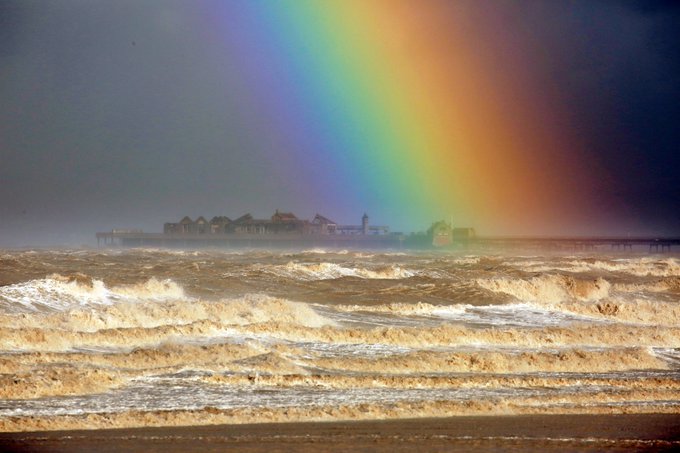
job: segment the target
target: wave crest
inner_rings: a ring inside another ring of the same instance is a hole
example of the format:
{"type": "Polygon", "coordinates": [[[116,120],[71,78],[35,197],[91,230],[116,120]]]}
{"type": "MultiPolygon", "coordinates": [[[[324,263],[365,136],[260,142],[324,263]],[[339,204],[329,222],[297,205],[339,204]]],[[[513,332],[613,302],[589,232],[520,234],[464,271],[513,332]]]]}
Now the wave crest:
{"type": "Polygon", "coordinates": [[[675,258],[658,259],[652,258],[645,257],[637,259],[632,259],[605,261],[600,260],[586,261],[573,260],[570,264],[575,267],[585,268],[587,270],[603,270],[611,272],[617,272],[630,274],[642,277],[648,276],[665,277],[680,276],[680,261],[675,258]]]}
{"type": "Polygon", "coordinates": [[[668,367],[663,360],[656,357],[646,348],[626,348],[597,351],[582,349],[569,349],[552,352],[540,352],[528,351],[519,353],[495,351],[445,353],[434,351],[422,351],[376,358],[325,358],[315,359],[310,365],[337,371],[370,372],[380,373],[411,374],[415,369],[422,373],[459,372],[492,373],[562,372],[604,372],[651,368],[663,369],[668,367]]]}
{"type": "Polygon", "coordinates": [[[663,259],[648,257],[643,257],[639,258],[611,259],[610,260],[585,258],[553,263],[546,261],[535,261],[511,262],[513,266],[521,265],[525,269],[532,272],[561,271],[576,273],[583,273],[596,271],[636,276],[637,277],[675,277],[680,276],[680,260],[671,257],[663,259]]]}
{"type": "Polygon", "coordinates": [[[559,302],[571,299],[586,301],[594,301],[602,299],[609,295],[611,284],[601,277],[594,280],[583,280],[564,275],[544,274],[532,278],[528,280],[512,278],[476,279],[477,284],[483,288],[493,292],[506,294],[524,302],[559,302]]]}
{"type": "Polygon", "coordinates": [[[141,283],[108,287],[101,281],[80,273],[69,275],[52,274],[46,278],[0,287],[0,309],[10,312],[21,311],[44,311],[65,310],[80,306],[99,305],[109,305],[118,301],[139,301],[181,299],[185,297],[183,288],[170,279],[160,280],[153,278],[141,283]]]}
{"type": "Polygon", "coordinates": [[[66,312],[39,312],[0,316],[0,325],[13,327],[0,327],[0,349],[22,351],[62,351],[77,348],[131,348],[159,344],[178,338],[206,338],[224,335],[230,329],[241,326],[281,323],[303,330],[336,325],[334,321],[319,314],[310,305],[268,296],[255,294],[236,299],[225,299],[217,301],[188,300],[172,301],[148,301],[133,303],[118,303],[111,305],[79,307],[66,312]]]}
{"type": "Polygon", "coordinates": [[[580,280],[569,276],[544,274],[527,280],[503,278],[476,281],[480,286],[496,293],[506,294],[539,307],[584,316],[635,323],[680,326],[680,306],[676,303],[641,297],[634,298],[634,293],[673,291],[677,285],[676,277],[667,277],[660,281],[640,283],[617,283],[613,285],[603,278],[592,280],[580,280]]]}
{"type": "Polygon", "coordinates": [[[267,269],[267,271],[281,277],[310,281],[335,279],[345,277],[353,277],[365,279],[402,279],[414,276],[417,273],[395,265],[391,265],[373,268],[357,267],[347,267],[332,263],[327,262],[313,263],[306,263],[290,262],[282,266],[273,266],[267,269]]]}

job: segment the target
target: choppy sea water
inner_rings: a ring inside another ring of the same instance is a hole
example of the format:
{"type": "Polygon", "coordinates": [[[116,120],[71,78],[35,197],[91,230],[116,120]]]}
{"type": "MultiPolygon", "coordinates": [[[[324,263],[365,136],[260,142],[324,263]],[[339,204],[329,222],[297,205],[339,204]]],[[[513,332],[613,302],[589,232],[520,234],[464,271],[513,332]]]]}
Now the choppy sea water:
{"type": "Polygon", "coordinates": [[[309,251],[187,251],[144,249],[44,250],[0,251],[0,430],[312,420],[396,418],[479,414],[680,412],[680,260],[676,254],[651,255],[593,252],[578,254],[431,252],[309,251]]]}

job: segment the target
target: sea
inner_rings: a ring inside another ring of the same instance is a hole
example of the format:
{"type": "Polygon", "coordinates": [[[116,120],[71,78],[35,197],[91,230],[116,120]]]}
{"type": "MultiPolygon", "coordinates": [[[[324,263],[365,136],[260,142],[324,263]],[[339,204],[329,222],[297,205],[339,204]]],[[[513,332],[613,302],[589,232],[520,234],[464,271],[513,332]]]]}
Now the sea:
{"type": "Polygon", "coordinates": [[[397,419],[462,415],[680,413],[680,254],[603,249],[585,251],[528,249],[386,250],[309,250],[42,249],[0,250],[0,431],[328,420],[397,419]]]}

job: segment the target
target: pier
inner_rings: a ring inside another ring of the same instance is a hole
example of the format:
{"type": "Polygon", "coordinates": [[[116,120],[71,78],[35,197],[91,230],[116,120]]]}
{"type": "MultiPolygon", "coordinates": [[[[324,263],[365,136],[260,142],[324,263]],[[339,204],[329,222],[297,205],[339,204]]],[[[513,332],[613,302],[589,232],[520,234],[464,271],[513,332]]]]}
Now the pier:
{"type": "Polygon", "coordinates": [[[468,247],[476,246],[480,248],[533,248],[557,251],[573,251],[606,250],[616,252],[632,252],[634,248],[639,252],[660,253],[671,252],[674,247],[680,251],[680,237],[619,237],[613,236],[591,237],[485,237],[481,236],[467,241],[468,247]]]}
{"type": "Polygon", "coordinates": [[[98,245],[117,245],[127,247],[171,247],[194,248],[219,247],[233,248],[254,247],[289,248],[302,247],[365,248],[401,248],[406,237],[399,233],[390,233],[388,226],[369,225],[369,216],[364,212],[359,225],[341,225],[317,213],[311,221],[300,219],[292,213],[276,211],[269,219],[256,219],[249,212],[233,220],[225,216],[215,216],[209,222],[205,217],[201,216],[194,220],[185,215],[179,222],[169,222],[164,224],[163,233],[144,233],[140,230],[115,229],[110,232],[95,233],[98,245]]]}
{"type": "MultiPolygon", "coordinates": [[[[258,234],[241,233],[235,234],[186,234],[148,233],[114,230],[115,231],[95,233],[98,246],[200,248],[295,248],[299,247],[358,248],[391,248],[395,249],[408,248],[414,249],[431,248],[431,240],[416,240],[411,236],[399,234],[377,234],[373,235],[351,234],[300,234],[296,233],[258,234]]],[[[552,251],[593,251],[630,252],[635,251],[653,253],[669,253],[676,250],[680,252],[680,237],[658,238],[654,237],[508,237],[477,236],[473,238],[455,239],[451,245],[443,248],[486,249],[536,249],[552,251]]]]}
{"type": "Polygon", "coordinates": [[[285,233],[268,235],[254,234],[202,235],[151,233],[128,233],[102,232],[96,234],[98,246],[149,247],[202,248],[287,248],[306,247],[310,248],[319,247],[344,248],[401,248],[404,240],[404,235],[346,235],[338,234],[334,235],[290,234],[285,233]]]}
{"type": "Polygon", "coordinates": [[[428,249],[477,249],[481,250],[532,249],[573,252],[597,250],[604,251],[632,252],[665,253],[680,245],[680,237],[578,236],[478,236],[473,228],[456,228],[444,221],[435,221],[427,232],[410,234],[392,233],[388,226],[369,225],[369,216],[364,212],[359,225],[342,225],[317,213],[312,220],[304,220],[289,212],[282,212],[277,209],[270,218],[256,219],[249,212],[233,220],[226,216],[216,216],[208,221],[203,215],[193,220],[187,215],[177,222],[165,222],[162,233],[146,233],[138,229],[114,229],[109,232],[96,232],[97,246],[148,247],[200,248],[312,248],[316,247],[337,248],[378,248],[423,250],[428,249]]]}

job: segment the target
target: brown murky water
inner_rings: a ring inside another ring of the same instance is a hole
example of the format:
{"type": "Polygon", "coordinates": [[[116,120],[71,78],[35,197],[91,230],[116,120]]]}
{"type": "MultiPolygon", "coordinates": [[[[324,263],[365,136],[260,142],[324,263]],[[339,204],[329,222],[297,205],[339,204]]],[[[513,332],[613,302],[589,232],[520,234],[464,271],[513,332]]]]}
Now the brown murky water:
{"type": "Polygon", "coordinates": [[[185,251],[134,249],[126,250],[48,250],[0,252],[0,431],[287,421],[443,417],[450,415],[680,413],[680,261],[677,256],[615,255],[594,252],[578,255],[534,255],[325,251],[185,251]]]}

